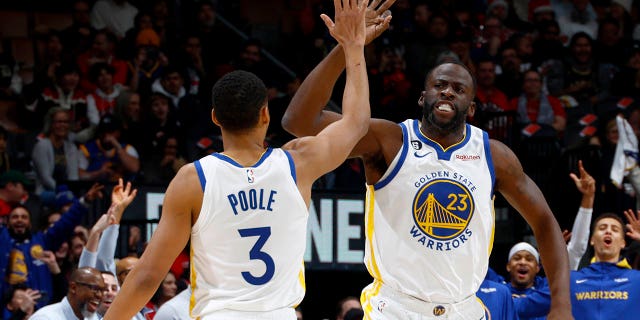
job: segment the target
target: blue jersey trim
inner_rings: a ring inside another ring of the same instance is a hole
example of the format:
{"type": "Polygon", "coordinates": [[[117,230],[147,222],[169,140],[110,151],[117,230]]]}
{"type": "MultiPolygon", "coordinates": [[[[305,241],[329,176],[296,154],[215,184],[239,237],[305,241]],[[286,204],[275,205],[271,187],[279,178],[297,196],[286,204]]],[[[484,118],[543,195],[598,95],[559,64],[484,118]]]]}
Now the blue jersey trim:
{"type": "Polygon", "coordinates": [[[490,147],[489,136],[487,132],[483,131],[483,139],[484,143],[485,155],[489,171],[491,178],[491,195],[493,196],[495,193],[495,170],[494,166],[490,147]]]}
{"type": "Polygon", "coordinates": [[[296,173],[295,164],[292,157],[288,151],[283,149],[282,149],[288,159],[290,167],[291,175],[293,178],[294,182],[298,183],[297,182],[297,178],[296,173]]]}
{"type": "MultiPolygon", "coordinates": [[[[245,168],[245,166],[243,166],[231,158],[223,154],[219,153],[214,153],[211,155],[219,159],[239,168],[245,168]]],[[[266,150],[258,161],[258,162],[251,166],[249,167],[253,168],[257,167],[264,162],[267,157],[271,154],[272,150],[272,148],[267,148],[267,150],[266,150]]]]}
{"type": "Polygon", "coordinates": [[[200,160],[197,160],[193,162],[196,169],[200,182],[201,187],[203,191],[204,192],[206,184],[206,178],[200,162],[200,160]]]}
{"type": "Polygon", "coordinates": [[[414,120],[413,124],[413,128],[416,135],[422,142],[430,146],[435,150],[439,160],[444,160],[449,161],[453,153],[467,144],[470,139],[471,135],[471,126],[468,124],[465,125],[465,135],[464,139],[460,142],[453,145],[445,149],[443,149],[441,145],[425,136],[420,130],[418,120],[414,120]]]}
{"type": "Polygon", "coordinates": [[[401,128],[403,133],[403,140],[400,158],[396,164],[393,168],[390,174],[385,178],[379,181],[378,183],[374,184],[374,190],[380,189],[387,185],[396,176],[406,159],[408,152],[409,139],[408,134],[408,130],[404,124],[400,123],[401,128]]]}

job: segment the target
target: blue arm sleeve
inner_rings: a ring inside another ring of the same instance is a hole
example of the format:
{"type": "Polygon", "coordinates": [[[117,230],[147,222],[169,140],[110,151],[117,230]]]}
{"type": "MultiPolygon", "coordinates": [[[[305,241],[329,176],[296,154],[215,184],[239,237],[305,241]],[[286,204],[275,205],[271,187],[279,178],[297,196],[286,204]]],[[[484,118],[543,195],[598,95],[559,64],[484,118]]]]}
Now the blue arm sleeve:
{"type": "Polygon", "coordinates": [[[97,254],[86,249],[86,246],[83,250],[81,255],[79,259],[78,268],[86,267],[90,267],[95,268],[96,266],[97,254]]]}
{"type": "Polygon", "coordinates": [[[117,239],[119,235],[119,228],[120,226],[116,224],[110,226],[105,229],[102,235],[98,246],[98,250],[96,268],[101,271],[107,271],[111,272],[116,276],[115,262],[114,257],[117,243],[117,239]]]}
{"type": "Polygon", "coordinates": [[[80,223],[82,218],[89,210],[85,207],[76,199],[68,211],[61,215],[61,218],[50,228],[44,233],[44,240],[48,250],[57,251],[60,246],[72,233],[74,228],[80,223]]]}
{"type": "Polygon", "coordinates": [[[518,297],[514,297],[513,301],[518,314],[521,318],[542,317],[546,316],[550,312],[551,295],[548,286],[537,289],[533,289],[528,292],[526,296],[518,297]]]}

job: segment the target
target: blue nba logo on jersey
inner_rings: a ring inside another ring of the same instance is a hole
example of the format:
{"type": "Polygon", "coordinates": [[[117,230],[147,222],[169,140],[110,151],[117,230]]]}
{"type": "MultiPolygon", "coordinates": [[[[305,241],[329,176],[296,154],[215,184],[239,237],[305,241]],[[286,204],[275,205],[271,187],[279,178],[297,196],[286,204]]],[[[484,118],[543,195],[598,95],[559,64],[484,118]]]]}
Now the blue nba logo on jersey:
{"type": "Polygon", "coordinates": [[[248,183],[254,183],[255,181],[255,177],[253,169],[252,170],[251,168],[246,170],[248,183]]]}
{"type": "Polygon", "coordinates": [[[472,217],[474,209],[474,200],[466,186],[455,181],[447,179],[437,179],[425,184],[418,190],[413,202],[413,214],[415,225],[426,235],[435,240],[444,241],[451,240],[459,236],[467,227],[472,217]]]}

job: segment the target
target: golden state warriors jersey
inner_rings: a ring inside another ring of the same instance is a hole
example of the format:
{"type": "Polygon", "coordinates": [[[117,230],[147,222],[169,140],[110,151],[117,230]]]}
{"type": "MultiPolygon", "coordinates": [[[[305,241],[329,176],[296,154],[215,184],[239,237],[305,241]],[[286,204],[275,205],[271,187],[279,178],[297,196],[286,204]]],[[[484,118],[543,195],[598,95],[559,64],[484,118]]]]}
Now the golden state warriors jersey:
{"type": "Polygon", "coordinates": [[[258,312],[294,307],[300,303],[305,293],[303,256],[306,245],[306,228],[308,216],[308,209],[297,187],[294,163],[289,153],[281,149],[267,149],[259,161],[251,167],[244,167],[225,155],[216,153],[194,162],[204,193],[200,215],[191,230],[191,277],[192,293],[190,308],[192,317],[204,317],[218,310],[232,310],[258,312]]]}
{"type": "MultiPolygon", "coordinates": [[[[366,243],[365,262],[367,269],[376,281],[407,295],[429,302],[454,303],[473,295],[478,289],[486,273],[493,240],[494,221],[493,202],[494,172],[487,133],[476,127],[466,125],[464,140],[445,149],[421,133],[419,128],[420,122],[416,120],[407,120],[401,124],[403,135],[403,145],[386,172],[377,184],[367,186],[365,225],[366,231],[366,243]]],[[[363,302],[368,294],[373,296],[377,292],[363,292],[363,302]]]]}

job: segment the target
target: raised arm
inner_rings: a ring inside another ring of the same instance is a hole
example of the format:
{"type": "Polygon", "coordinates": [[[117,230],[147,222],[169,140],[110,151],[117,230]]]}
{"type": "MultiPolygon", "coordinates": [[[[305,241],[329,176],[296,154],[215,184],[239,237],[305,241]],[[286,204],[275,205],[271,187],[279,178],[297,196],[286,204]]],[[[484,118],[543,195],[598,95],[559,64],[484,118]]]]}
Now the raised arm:
{"type": "Polygon", "coordinates": [[[536,185],[524,172],[519,160],[509,148],[499,141],[491,140],[491,152],[496,175],[496,184],[495,189],[500,192],[511,205],[521,214],[531,227],[533,231],[540,250],[541,260],[548,278],[552,298],[550,312],[547,319],[572,319],[569,289],[569,269],[567,252],[560,228],[541,191],[536,185]]]}
{"type": "MultiPolygon", "coordinates": [[[[292,99],[282,119],[282,126],[289,132],[298,137],[315,135],[331,123],[341,118],[340,114],[323,110],[329,101],[333,89],[337,80],[345,67],[345,57],[343,47],[339,44],[319,63],[305,79],[292,99]]],[[[366,28],[366,44],[370,43],[387,29],[391,20],[390,11],[387,10],[396,0],[374,0],[368,5],[365,18],[366,28]]]]}
{"type": "Polygon", "coordinates": [[[145,251],[135,267],[127,277],[118,295],[106,314],[104,319],[131,319],[144,305],[156,291],[178,253],[184,248],[189,238],[192,223],[200,209],[203,194],[195,167],[192,163],[182,167],[168,186],[162,206],[162,212],[160,221],[145,251]]]}
{"type": "Polygon", "coordinates": [[[577,270],[580,261],[586,250],[588,245],[589,231],[593,209],[595,194],[595,180],[584,168],[581,159],[579,162],[579,177],[573,173],[570,174],[571,179],[575,182],[577,188],[582,194],[581,204],[573,224],[571,235],[571,239],[567,245],[570,269],[577,270]]]}
{"type": "Polygon", "coordinates": [[[305,199],[309,199],[310,185],[318,178],[324,174],[338,167],[347,157],[355,145],[364,135],[367,131],[370,117],[369,96],[369,91],[364,54],[365,28],[364,16],[367,2],[345,1],[344,6],[340,0],[334,0],[335,8],[335,23],[326,14],[321,16],[331,34],[341,45],[344,49],[346,65],[346,81],[343,100],[343,115],[341,119],[330,124],[315,136],[306,137],[294,140],[282,147],[290,150],[296,166],[299,187],[305,194],[305,199]]]}

